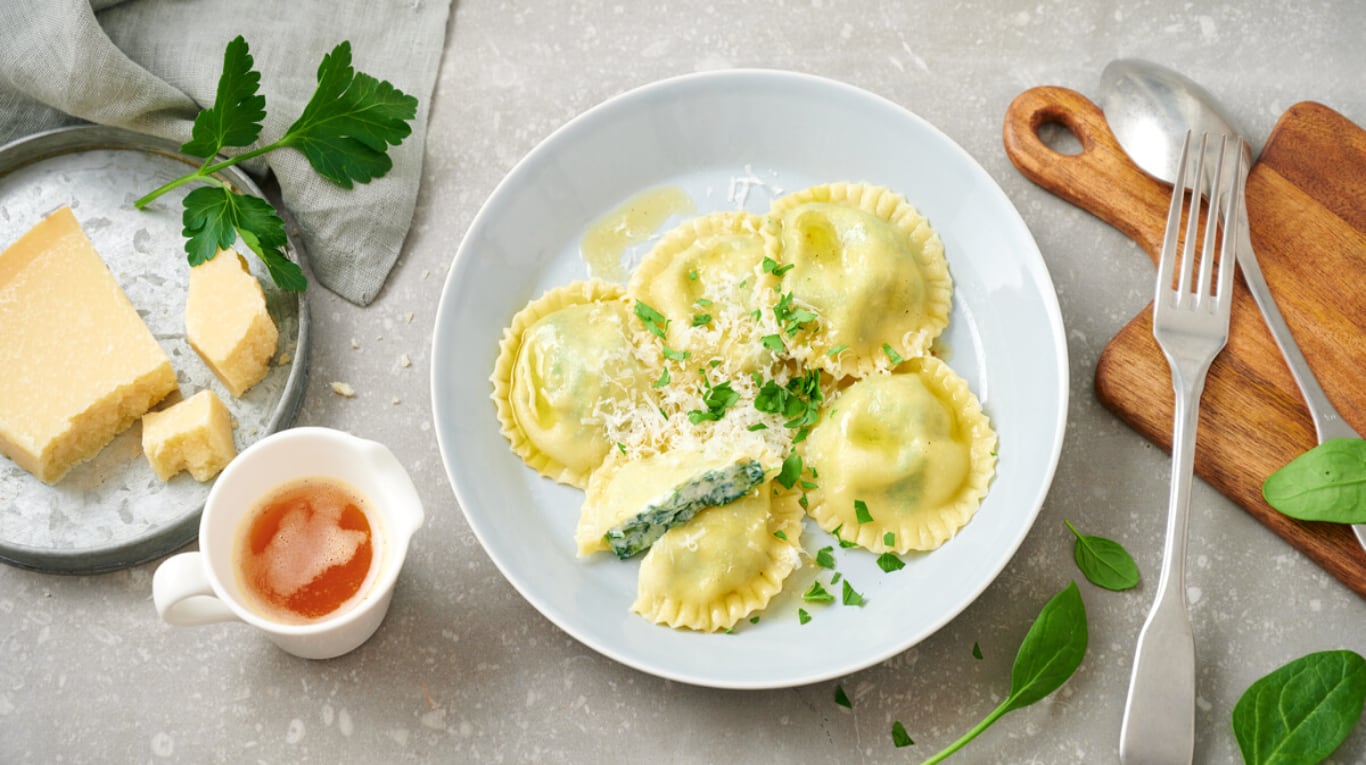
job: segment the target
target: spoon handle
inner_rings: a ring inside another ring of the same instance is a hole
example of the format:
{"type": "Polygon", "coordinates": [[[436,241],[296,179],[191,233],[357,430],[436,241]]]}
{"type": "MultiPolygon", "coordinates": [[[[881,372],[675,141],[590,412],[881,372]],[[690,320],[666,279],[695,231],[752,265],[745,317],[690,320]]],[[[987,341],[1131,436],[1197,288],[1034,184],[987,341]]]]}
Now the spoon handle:
{"type": "Polygon", "coordinates": [[[1089,212],[1134,240],[1157,262],[1170,200],[1170,188],[1142,172],[1123,151],[1110,129],[1100,108],[1080,93],[1063,87],[1041,86],[1027,90],[1016,97],[1007,110],[1003,127],[1003,141],[1008,157],[1025,177],[1057,196],[1089,212]],[[1081,145],[1079,154],[1062,153],[1043,141],[1039,134],[1043,125],[1059,125],[1072,133],[1081,145]]]}

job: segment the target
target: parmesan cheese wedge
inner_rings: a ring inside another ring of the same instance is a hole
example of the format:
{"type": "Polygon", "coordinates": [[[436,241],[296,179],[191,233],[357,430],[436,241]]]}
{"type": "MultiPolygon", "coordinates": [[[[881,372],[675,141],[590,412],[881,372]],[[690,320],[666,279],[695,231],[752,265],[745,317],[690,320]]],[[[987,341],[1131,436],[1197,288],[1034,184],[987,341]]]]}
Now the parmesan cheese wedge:
{"type": "Polygon", "coordinates": [[[168,480],[183,470],[187,471],[198,481],[208,481],[219,473],[236,455],[231,416],[219,397],[211,389],[202,391],[163,410],[150,412],[143,417],[142,436],[143,449],[153,469],[162,480],[168,480]]]}
{"type": "Polygon", "coordinates": [[[0,451],[46,483],[57,483],[75,464],[94,456],[118,434],[177,387],[176,375],[164,350],[159,346],[68,207],[62,207],[45,219],[0,254],[0,399],[0,451]]]}
{"type": "Polygon", "coordinates": [[[266,376],[278,342],[278,331],[267,310],[262,287],[250,271],[244,258],[234,250],[220,250],[216,257],[191,269],[185,313],[186,336],[189,343],[233,396],[239,398],[266,376]]]}

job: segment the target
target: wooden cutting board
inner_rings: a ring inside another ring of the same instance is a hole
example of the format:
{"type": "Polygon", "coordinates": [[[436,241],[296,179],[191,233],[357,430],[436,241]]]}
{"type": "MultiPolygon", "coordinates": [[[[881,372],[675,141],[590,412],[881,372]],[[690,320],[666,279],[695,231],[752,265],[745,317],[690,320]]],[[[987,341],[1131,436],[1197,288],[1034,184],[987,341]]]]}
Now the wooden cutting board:
{"type": "MultiPolygon", "coordinates": [[[[1250,173],[1246,193],[1252,243],[1273,295],[1326,393],[1349,424],[1366,434],[1366,131],[1323,105],[1304,101],[1282,115],[1250,173]]],[[[1289,371],[1252,298],[1239,275],[1227,347],[1211,366],[1201,406],[1194,472],[1357,593],[1366,598],[1366,557],[1348,525],[1298,522],[1275,511],[1263,500],[1260,487],[1268,475],[1316,443],[1315,429],[1289,371]]],[[[1077,92],[1057,87],[1038,87],[1018,96],[1007,111],[1002,138],[1009,158],[1028,179],[1110,223],[1139,244],[1156,263],[1172,188],[1143,174],[1123,153],[1097,106],[1077,92]],[[1068,128],[1081,144],[1080,154],[1058,154],[1038,137],[1040,126],[1051,123],[1068,128]]],[[[1169,368],[1151,333],[1151,303],[1113,338],[1103,352],[1095,372],[1095,393],[1103,404],[1149,440],[1170,451],[1173,419],[1173,394],[1169,368]]]]}

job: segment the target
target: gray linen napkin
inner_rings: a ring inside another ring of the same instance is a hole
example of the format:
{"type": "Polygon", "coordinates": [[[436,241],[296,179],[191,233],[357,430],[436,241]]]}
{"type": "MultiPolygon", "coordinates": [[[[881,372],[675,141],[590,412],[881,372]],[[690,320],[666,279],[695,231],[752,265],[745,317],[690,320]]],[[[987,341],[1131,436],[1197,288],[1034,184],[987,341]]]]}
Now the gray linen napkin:
{"type": "MultiPolygon", "coordinates": [[[[317,175],[300,152],[285,148],[260,157],[275,175],[284,204],[295,219],[315,280],[354,303],[366,305],[375,298],[397,258],[411,224],[419,184],[430,101],[444,45],[450,0],[8,0],[0,3],[0,144],[49,128],[86,121],[117,126],[182,142],[189,140],[194,114],[214,101],[225,45],[239,33],[248,41],[267,104],[263,142],[279,137],[300,113],[316,86],[316,70],[324,55],[343,40],[350,40],[354,68],[389,82],[420,101],[411,136],[389,152],[395,166],[385,177],[344,190],[317,175]]],[[[247,169],[262,172],[262,164],[248,164],[247,169]]]]}

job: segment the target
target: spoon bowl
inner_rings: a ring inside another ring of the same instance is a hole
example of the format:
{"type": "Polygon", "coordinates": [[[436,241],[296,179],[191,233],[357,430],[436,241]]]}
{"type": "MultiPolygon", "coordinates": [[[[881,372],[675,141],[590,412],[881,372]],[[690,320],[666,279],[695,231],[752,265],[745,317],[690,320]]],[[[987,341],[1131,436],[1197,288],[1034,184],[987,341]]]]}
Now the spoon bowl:
{"type": "MultiPolygon", "coordinates": [[[[1119,59],[1107,65],[1101,75],[1100,104],[1110,128],[1117,140],[1136,165],[1155,178],[1170,183],[1175,181],[1186,132],[1226,135],[1236,139],[1241,135],[1210,93],[1183,75],[1160,65],[1139,59],[1119,59]]],[[[1217,155],[1211,157],[1207,149],[1206,166],[1213,167],[1217,162],[1217,155]]],[[[1216,153],[1219,141],[1210,141],[1216,153]]]]}

